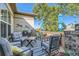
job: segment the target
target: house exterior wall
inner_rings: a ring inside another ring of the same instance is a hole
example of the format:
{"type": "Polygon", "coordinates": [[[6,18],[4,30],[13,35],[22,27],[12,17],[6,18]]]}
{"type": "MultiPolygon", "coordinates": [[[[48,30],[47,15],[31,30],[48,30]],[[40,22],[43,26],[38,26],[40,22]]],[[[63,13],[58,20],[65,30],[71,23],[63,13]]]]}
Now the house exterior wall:
{"type": "MultiPolygon", "coordinates": [[[[10,4],[7,4],[7,3],[1,3],[4,4],[6,7],[4,8],[3,6],[0,6],[0,39],[1,37],[8,38],[10,34],[8,34],[9,31],[11,33],[15,32],[15,31],[23,31],[23,30],[27,30],[28,29],[28,30],[31,30],[34,29],[34,16],[28,16],[28,15],[20,15],[20,14],[15,14],[13,11],[11,7],[10,4]],[[6,10],[5,8],[7,8],[7,12],[4,15],[2,14],[2,10],[4,13],[6,10]],[[8,16],[9,16],[8,13],[9,12],[10,15],[10,23],[9,23],[9,19],[8,19],[9,18],[8,16]],[[17,24],[19,24],[22,25],[22,27],[17,26],[17,24]],[[2,20],[2,16],[3,16],[4,20],[2,20]],[[9,28],[9,25],[10,25],[11,29],[9,28]],[[4,17],[6,15],[7,17],[6,18],[4,17]],[[2,7],[3,9],[1,9],[2,7]],[[4,25],[6,26],[4,27],[4,25]],[[6,30],[6,33],[5,33],[6,30]],[[12,30],[10,31],[10,30],[12,30]],[[2,35],[4,35],[2,36],[2,35]],[[5,35],[7,35],[5,36],[5,35]],[[10,29],[10,30],[9,30],[10,29]]],[[[1,4],[0,4],[1,5],[1,4]]]]}
{"type": "Polygon", "coordinates": [[[68,30],[73,31],[75,30],[75,25],[70,24],[72,25],[68,25],[67,24],[66,29],[63,30],[66,31],[70,31],[68,30]]]}
{"type": "Polygon", "coordinates": [[[34,27],[34,17],[30,16],[21,15],[17,14],[15,14],[14,21],[14,31],[20,31],[20,32],[24,30],[32,30],[34,27]]]}
{"type": "Polygon", "coordinates": [[[12,10],[13,9],[11,9],[9,4],[7,4],[9,11],[10,9],[11,21],[11,33],[15,32],[14,31],[13,29],[14,25],[13,20],[14,22],[14,14],[12,10]]]}

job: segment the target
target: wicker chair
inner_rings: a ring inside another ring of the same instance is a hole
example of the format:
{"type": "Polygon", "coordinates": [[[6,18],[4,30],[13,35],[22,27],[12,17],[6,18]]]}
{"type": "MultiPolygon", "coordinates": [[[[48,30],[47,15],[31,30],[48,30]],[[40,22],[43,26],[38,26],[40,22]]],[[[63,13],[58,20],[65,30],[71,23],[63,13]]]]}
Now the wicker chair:
{"type": "Polygon", "coordinates": [[[49,54],[47,55],[51,55],[51,51],[52,52],[57,50],[58,52],[59,46],[60,36],[50,36],[49,39],[50,40],[46,42],[42,42],[42,46],[44,50],[49,54]]]}
{"type": "MultiPolygon", "coordinates": [[[[10,43],[7,39],[3,38],[1,39],[0,40],[0,52],[2,56],[13,56],[13,54],[12,50],[10,46],[12,45],[10,43]]],[[[24,53],[25,51],[26,55],[31,56],[32,54],[31,55],[31,50],[26,47],[21,47],[22,51],[19,53],[24,53]],[[27,53],[27,51],[28,51],[28,52],[27,53]]]]}
{"type": "Polygon", "coordinates": [[[23,46],[25,38],[24,40],[24,37],[23,37],[21,32],[15,32],[13,33],[12,34],[12,39],[11,43],[14,45],[19,47],[23,46]]]}

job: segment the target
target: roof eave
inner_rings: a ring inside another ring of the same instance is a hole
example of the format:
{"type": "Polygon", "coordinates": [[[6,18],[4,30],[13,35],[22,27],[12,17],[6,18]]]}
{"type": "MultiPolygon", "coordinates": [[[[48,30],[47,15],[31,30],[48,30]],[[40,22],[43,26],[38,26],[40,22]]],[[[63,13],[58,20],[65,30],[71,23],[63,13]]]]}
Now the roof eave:
{"type": "Polygon", "coordinates": [[[27,13],[19,12],[15,12],[15,14],[18,14],[28,16],[32,16],[33,17],[37,15],[32,13],[27,13]]]}
{"type": "Polygon", "coordinates": [[[10,6],[13,12],[16,12],[17,11],[16,4],[17,3],[8,3],[10,6]]]}

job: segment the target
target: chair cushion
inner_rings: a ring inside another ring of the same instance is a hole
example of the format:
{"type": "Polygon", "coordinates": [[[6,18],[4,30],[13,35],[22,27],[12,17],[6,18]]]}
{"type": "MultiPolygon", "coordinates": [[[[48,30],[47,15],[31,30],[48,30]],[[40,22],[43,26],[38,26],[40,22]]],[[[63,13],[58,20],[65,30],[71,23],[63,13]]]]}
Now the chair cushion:
{"type": "Polygon", "coordinates": [[[30,48],[26,47],[21,47],[22,50],[30,50],[30,48]]]}
{"type": "Polygon", "coordinates": [[[49,48],[49,43],[48,42],[46,43],[47,42],[42,42],[42,44],[45,48],[49,48]]]}
{"type": "Polygon", "coordinates": [[[23,56],[31,56],[31,50],[26,50],[28,51],[25,51],[23,56]]]}
{"type": "Polygon", "coordinates": [[[14,32],[13,35],[13,41],[17,41],[21,40],[19,34],[19,32],[14,32]]]}
{"type": "Polygon", "coordinates": [[[21,47],[21,49],[25,52],[23,52],[25,56],[31,56],[31,52],[30,48],[26,47],[21,47]]]}
{"type": "Polygon", "coordinates": [[[22,32],[14,32],[13,35],[13,41],[24,41],[24,39],[22,35],[22,32]]]}
{"type": "Polygon", "coordinates": [[[23,49],[16,47],[18,46],[11,46],[12,51],[14,56],[20,56],[24,54],[20,53],[22,50],[23,49]]]}
{"type": "Polygon", "coordinates": [[[5,56],[12,56],[13,54],[8,40],[6,39],[0,39],[0,45],[2,46],[5,56]]]}
{"type": "Polygon", "coordinates": [[[21,47],[21,42],[19,41],[15,42],[12,42],[10,43],[11,45],[21,47]]]}
{"type": "Polygon", "coordinates": [[[14,55],[17,56],[24,56],[31,55],[31,51],[26,47],[18,48],[20,47],[15,46],[11,46],[11,48],[13,52],[14,55]],[[22,53],[20,52],[25,51],[22,53]]]}

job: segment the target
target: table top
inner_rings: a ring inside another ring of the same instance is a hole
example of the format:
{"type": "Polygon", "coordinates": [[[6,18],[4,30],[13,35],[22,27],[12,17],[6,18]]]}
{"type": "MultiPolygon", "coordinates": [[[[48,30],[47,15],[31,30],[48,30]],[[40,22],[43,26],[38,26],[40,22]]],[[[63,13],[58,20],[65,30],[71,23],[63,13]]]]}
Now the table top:
{"type": "Polygon", "coordinates": [[[31,36],[29,37],[25,37],[26,40],[35,40],[36,36],[31,36]]]}

